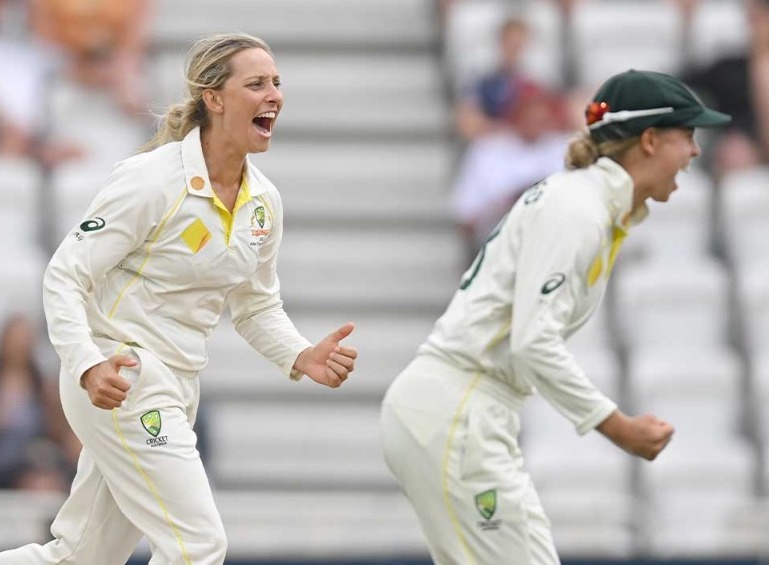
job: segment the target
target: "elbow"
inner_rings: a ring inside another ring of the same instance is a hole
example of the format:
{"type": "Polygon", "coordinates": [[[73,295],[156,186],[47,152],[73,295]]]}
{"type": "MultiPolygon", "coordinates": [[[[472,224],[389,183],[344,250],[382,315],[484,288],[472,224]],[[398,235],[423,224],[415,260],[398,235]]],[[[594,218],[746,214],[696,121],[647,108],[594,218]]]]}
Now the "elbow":
{"type": "Polygon", "coordinates": [[[511,356],[515,369],[518,370],[523,367],[529,366],[534,355],[534,348],[531,340],[523,339],[523,336],[513,336],[511,340],[511,356]]]}

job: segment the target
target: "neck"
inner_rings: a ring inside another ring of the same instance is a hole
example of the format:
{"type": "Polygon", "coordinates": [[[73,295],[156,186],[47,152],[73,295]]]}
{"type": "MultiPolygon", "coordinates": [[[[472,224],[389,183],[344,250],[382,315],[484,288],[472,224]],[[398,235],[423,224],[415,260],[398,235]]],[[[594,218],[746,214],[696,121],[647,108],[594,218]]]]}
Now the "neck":
{"type": "Polygon", "coordinates": [[[634,151],[630,150],[625,158],[618,160],[618,162],[626,171],[631,177],[633,184],[633,194],[631,214],[641,208],[650,195],[650,185],[647,176],[648,166],[639,159],[634,151]]]}
{"type": "Polygon", "coordinates": [[[201,138],[202,150],[208,173],[212,185],[227,187],[240,185],[242,173],[246,158],[246,154],[233,146],[221,129],[209,128],[201,132],[201,138]]]}

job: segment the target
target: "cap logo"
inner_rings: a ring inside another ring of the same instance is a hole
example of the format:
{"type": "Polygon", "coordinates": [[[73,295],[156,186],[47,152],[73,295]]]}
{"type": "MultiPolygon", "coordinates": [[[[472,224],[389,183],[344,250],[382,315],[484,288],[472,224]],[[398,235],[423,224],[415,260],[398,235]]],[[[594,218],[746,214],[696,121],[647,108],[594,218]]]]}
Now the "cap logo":
{"type": "Polygon", "coordinates": [[[588,107],[586,111],[587,125],[589,126],[593,124],[601,121],[603,117],[610,109],[609,105],[605,102],[592,102],[588,107]]]}
{"type": "Polygon", "coordinates": [[[662,107],[643,110],[629,110],[614,112],[607,111],[603,113],[599,121],[592,123],[588,122],[588,129],[593,130],[611,123],[620,122],[624,122],[632,119],[672,113],[676,110],[672,107],[662,107]]]}

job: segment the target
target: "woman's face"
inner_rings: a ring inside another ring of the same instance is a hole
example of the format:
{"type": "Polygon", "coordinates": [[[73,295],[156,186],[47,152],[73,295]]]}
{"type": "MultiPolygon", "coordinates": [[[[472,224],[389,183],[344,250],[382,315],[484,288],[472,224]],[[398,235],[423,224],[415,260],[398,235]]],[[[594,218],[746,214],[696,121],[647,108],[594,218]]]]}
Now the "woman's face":
{"type": "Polygon", "coordinates": [[[672,193],[677,188],[676,177],[679,172],[688,168],[691,160],[700,154],[700,149],[694,138],[694,128],[683,128],[667,128],[655,129],[653,133],[655,150],[649,161],[651,182],[648,196],[657,202],[666,202],[672,193]]]}
{"type": "Polygon", "coordinates": [[[219,118],[213,120],[221,123],[222,131],[234,147],[245,153],[254,153],[263,152],[269,149],[274,124],[283,104],[283,96],[279,89],[280,80],[274,60],[268,52],[259,48],[251,48],[239,52],[230,59],[232,73],[223,86],[216,94],[220,97],[219,118]]]}

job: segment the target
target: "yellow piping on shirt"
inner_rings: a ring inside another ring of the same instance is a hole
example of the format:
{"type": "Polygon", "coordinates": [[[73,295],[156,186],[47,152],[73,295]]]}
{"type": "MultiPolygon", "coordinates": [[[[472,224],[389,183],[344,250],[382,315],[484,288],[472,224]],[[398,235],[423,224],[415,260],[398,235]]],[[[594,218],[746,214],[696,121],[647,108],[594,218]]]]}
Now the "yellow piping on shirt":
{"type": "Polygon", "coordinates": [[[613,233],[613,239],[609,257],[609,263],[607,271],[607,279],[613,268],[617,256],[624,240],[627,236],[628,232],[620,228],[615,226],[613,233]]]}
{"type": "Polygon", "coordinates": [[[174,205],[161,220],[152,237],[150,243],[147,248],[145,258],[142,263],[137,272],[121,291],[115,301],[108,315],[110,319],[114,316],[118,306],[127,290],[141,275],[150,258],[152,246],[157,242],[166,223],[170,218],[178,209],[187,193],[187,187],[185,186],[181,194],[178,198],[174,205]]]}
{"type": "Polygon", "coordinates": [[[180,547],[185,565],[193,565],[186,551],[180,532],[170,516],[168,510],[151,479],[140,465],[138,458],[128,445],[124,435],[119,425],[118,418],[118,408],[112,410],[114,425],[124,448],[129,455],[136,468],[144,480],[155,500],[160,507],[166,520],[170,527],[180,547]]]}
{"type": "Polygon", "coordinates": [[[469,399],[482,376],[482,373],[477,373],[462,398],[452,420],[447,439],[443,457],[441,479],[442,489],[444,501],[450,520],[464,552],[471,563],[477,563],[463,534],[461,524],[458,519],[451,500],[448,481],[449,477],[448,472],[450,452],[456,430],[459,424],[460,418],[469,399]]]}

